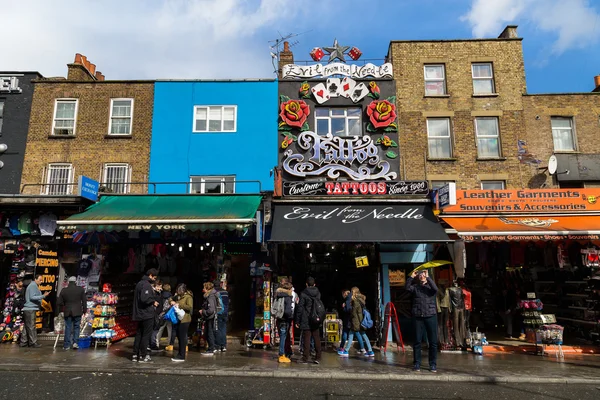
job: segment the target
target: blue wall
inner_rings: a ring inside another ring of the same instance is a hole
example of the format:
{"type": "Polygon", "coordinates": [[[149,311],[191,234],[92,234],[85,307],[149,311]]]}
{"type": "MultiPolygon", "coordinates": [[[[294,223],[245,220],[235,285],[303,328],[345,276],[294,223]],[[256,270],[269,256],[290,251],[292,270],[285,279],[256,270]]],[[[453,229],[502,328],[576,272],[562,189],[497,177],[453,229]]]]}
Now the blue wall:
{"type": "MultiPolygon", "coordinates": [[[[189,182],[190,176],[213,176],[236,175],[235,193],[258,193],[259,187],[258,183],[244,183],[239,181],[256,180],[261,182],[262,190],[273,190],[273,178],[269,173],[277,164],[277,127],[278,87],[276,81],[164,81],[155,83],[153,126],[150,157],[150,182],[189,182]],[[194,105],[237,105],[237,131],[232,133],[193,133],[194,105]]],[[[184,185],[157,185],[156,193],[185,193],[189,189],[184,185]]],[[[151,185],[148,192],[152,193],[154,189],[151,185]]]]}

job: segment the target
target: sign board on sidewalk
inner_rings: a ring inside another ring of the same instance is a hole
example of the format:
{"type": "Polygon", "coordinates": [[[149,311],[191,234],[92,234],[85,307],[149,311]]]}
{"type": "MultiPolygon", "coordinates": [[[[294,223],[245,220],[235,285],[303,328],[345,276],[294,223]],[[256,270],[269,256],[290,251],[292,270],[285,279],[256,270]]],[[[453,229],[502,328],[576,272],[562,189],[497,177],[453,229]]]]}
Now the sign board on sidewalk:
{"type": "Polygon", "coordinates": [[[450,182],[438,189],[438,209],[443,209],[446,207],[456,205],[456,183],[450,182]]]}

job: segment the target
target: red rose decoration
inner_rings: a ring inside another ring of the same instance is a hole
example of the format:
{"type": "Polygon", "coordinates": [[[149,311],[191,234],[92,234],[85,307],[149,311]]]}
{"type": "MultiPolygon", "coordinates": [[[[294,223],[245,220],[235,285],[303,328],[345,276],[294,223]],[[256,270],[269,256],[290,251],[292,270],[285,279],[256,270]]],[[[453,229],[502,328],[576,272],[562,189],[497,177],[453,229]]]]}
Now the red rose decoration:
{"type": "Polygon", "coordinates": [[[374,101],[370,103],[367,110],[367,114],[370,118],[371,122],[376,129],[385,128],[389,126],[395,121],[397,117],[395,104],[390,103],[388,100],[380,100],[378,101],[374,101]]]}
{"type": "Polygon", "coordinates": [[[308,117],[310,113],[310,109],[306,102],[302,100],[293,100],[293,99],[281,103],[280,108],[280,116],[283,122],[289,126],[293,127],[302,128],[308,117]]]}

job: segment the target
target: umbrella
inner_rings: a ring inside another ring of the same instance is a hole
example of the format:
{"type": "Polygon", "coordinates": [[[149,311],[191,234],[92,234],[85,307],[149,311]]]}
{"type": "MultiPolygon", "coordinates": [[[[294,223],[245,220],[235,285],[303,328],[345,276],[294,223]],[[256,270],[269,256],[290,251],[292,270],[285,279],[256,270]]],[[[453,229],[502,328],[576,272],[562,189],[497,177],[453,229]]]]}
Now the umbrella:
{"type": "Polygon", "coordinates": [[[439,267],[444,265],[453,264],[453,262],[444,260],[434,260],[423,264],[414,269],[411,273],[416,272],[427,269],[439,267]]]}
{"type": "Polygon", "coordinates": [[[118,237],[108,232],[86,231],[81,232],[75,232],[73,235],[73,242],[75,243],[87,245],[92,244],[101,244],[114,243],[118,242],[118,237]]]}

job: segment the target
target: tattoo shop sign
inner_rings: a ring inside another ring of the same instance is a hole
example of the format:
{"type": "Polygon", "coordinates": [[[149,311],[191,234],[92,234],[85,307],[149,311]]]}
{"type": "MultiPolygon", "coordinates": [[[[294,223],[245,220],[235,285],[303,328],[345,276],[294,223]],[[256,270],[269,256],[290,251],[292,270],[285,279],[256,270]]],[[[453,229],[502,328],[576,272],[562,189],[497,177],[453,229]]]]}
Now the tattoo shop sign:
{"type": "Polygon", "coordinates": [[[378,78],[393,78],[393,68],[391,63],[386,63],[379,66],[369,63],[361,66],[357,65],[350,65],[343,63],[331,63],[326,65],[320,64],[306,65],[306,66],[291,64],[284,65],[282,69],[282,78],[309,78],[321,76],[326,77],[333,75],[342,75],[354,78],[365,78],[369,77],[378,78]]]}
{"type": "Polygon", "coordinates": [[[42,275],[42,282],[39,286],[39,289],[42,293],[51,292],[46,298],[42,300],[42,305],[41,310],[36,313],[36,328],[41,329],[43,325],[44,314],[50,314],[50,318],[54,314],[53,309],[53,304],[56,304],[57,288],[57,280],[59,269],[59,261],[57,251],[38,247],[36,251],[36,266],[35,275],[42,275]]]}
{"type": "Polygon", "coordinates": [[[333,197],[340,196],[363,196],[404,195],[426,195],[430,192],[426,181],[404,181],[392,182],[388,181],[370,182],[363,182],[347,181],[339,182],[321,181],[315,182],[306,181],[302,182],[283,182],[283,196],[329,196],[333,197]]]}

